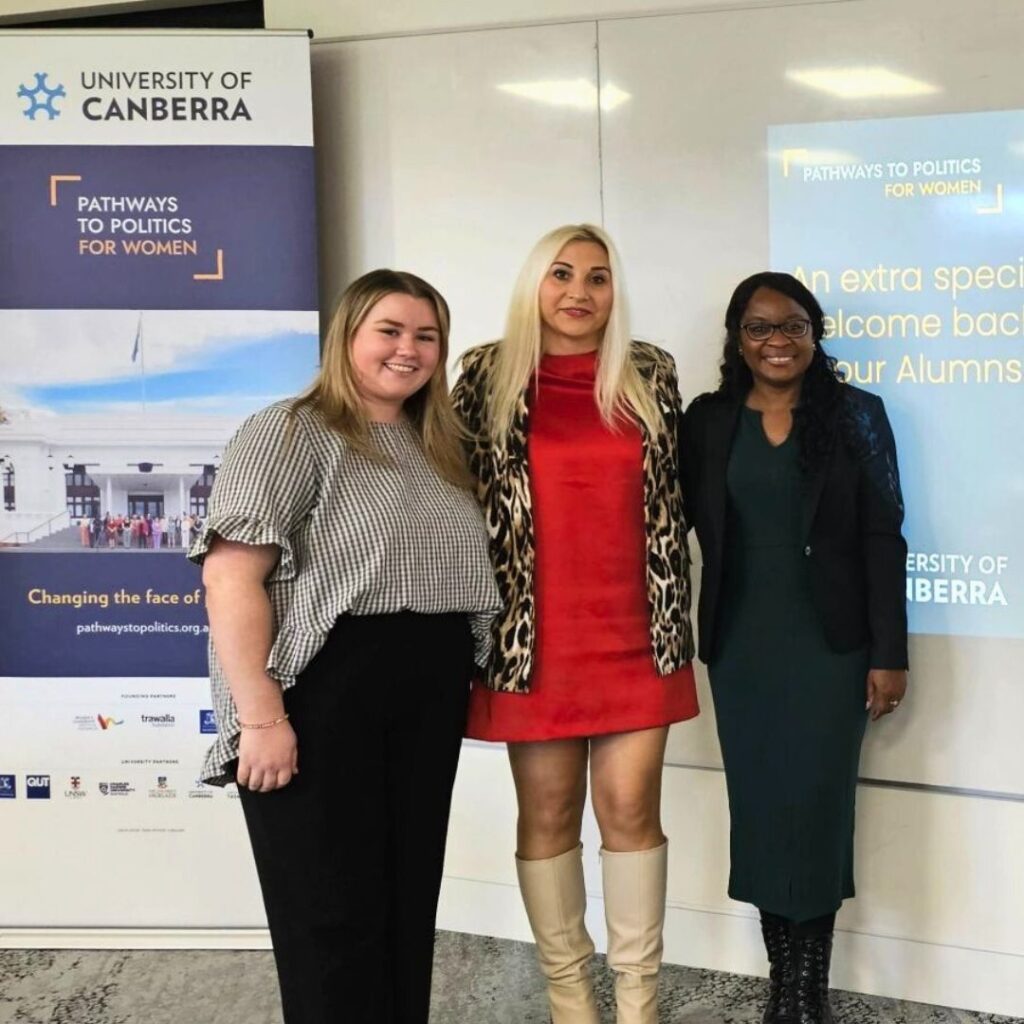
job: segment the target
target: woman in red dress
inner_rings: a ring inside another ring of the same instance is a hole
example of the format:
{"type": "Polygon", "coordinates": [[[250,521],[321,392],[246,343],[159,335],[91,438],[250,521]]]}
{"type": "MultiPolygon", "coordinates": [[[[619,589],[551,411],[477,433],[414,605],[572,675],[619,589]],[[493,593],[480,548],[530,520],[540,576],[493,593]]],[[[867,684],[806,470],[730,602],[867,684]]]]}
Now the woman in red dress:
{"type": "Polygon", "coordinates": [[[698,714],[691,662],[689,559],[677,467],[676,429],[680,406],[674,361],[657,347],[631,340],[622,277],[614,246],[601,228],[571,224],[547,234],[534,248],[515,285],[504,339],[467,352],[453,398],[472,438],[471,464],[490,533],[490,550],[505,608],[495,622],[491,662],[471,694],[467,736],[507,743],[518,798],[517,865],[520,886],[545,975],[554,1024],[599,1024],[587,963],[594,949],[584,924],[585,899],[580,839],[588,773],[600,833],[609,963],[615,972],[618,1024],[655,1024],[664,917],[667,847],[660,820],[661,775],[668,725],[698,714]]]}

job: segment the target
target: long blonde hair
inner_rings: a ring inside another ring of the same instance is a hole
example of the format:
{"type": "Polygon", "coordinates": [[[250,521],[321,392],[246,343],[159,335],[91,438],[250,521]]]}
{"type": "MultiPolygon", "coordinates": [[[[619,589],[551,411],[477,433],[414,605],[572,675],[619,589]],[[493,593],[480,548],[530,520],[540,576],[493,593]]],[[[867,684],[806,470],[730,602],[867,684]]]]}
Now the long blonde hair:
{"type": "Polygon", "coordinates": [[[551,265],[565,246],[576,241],[596,243],[607,252],[613,292],[613,304],[600,346],[600,355],[595,384],[595,399],[603,420],[610,425],[621,415],[640,420],[650,433],[656,433],[662,422],[657,403],[630,356],[631,339],[628,304],[619,256],[612,240],[602,228],[588,224],[560,226],[542,237],[530,252],[515,282],[509,306],[504,337],[499,345],[490,382],[488,431],[496,443],[506,436],[513,422],[520,397],[536,373],[542,355],[542,332],[539,302],[539,288],[551,265]]]}
{"type": "Polygon", "coordinates": [[[425,453],[430,463],[443,478],[460,487],[471,487],[472,481],[463,454],[464,430],[450,403],[446,369],[449,341],[450,317],[448,306],[442,295],[426,281],[408,272],[379,269],[367,273],[351,283],[342,294],[328,327],[318,374],[310,388],[293,403],[293,413],[306,405],[318,410],[328,425],[339,432],[352,449],[375,461],[387,461],[386,457],[374,443],[352,360],[351,345],[353,337],[374,306],[389,294],[399,293],[429,302],[437,319],[440,349],[438,365],[427,383],[403,403],[403,413],[417,430],[425,453]]]}

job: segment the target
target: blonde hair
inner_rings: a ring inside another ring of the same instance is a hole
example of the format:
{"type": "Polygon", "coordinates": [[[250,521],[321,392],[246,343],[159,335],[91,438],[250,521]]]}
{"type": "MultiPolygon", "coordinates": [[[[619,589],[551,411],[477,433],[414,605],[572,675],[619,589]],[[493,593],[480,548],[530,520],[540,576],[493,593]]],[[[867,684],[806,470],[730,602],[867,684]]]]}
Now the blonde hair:
{"type": "Polygon", "coordinates": [[[612,240],[602,228],[588,224],[560,226],[542,237],[532,249],[515,282],[509,306],[504,337],[499,345],[491,378],[488,429],[493,440],[498,441],[505,437],[511,427],[522,392],[534,378],[542,355],[542,329],[539,302],[539,288],[551,265],[565,246],[576,241],[591,242],[600,246],[607,252],[613,292],[612,308],[600,345],[600,356],[595,383],[595,401],[605,422],[613,426],[616,416],[622,415],[641,421],[650,433],[656,433],[662,421],[655,399],[630,357],[631,338],[628,306],[620,260],[612,240]]]}
{"type": "Polygon", "coordinates": [[[380,269],[369,272],[351,283],[342,294],[327,330],[318,374],[310,388],[292,404],[293,414],[306,405],[316,409],[330,427],[338,431],[352,449],[375,461],[386,462],[387,456],[374,444],[351,355],[351,340],[374,306],[388,295],[398,293],[425,300],[432,306],[437,320],[440,348],[438,365],[427,383],[403,402],[403,413],[417,430],[427,459],[443,478],[460,487],[472,487],[472,481],[464,457],[464,430],[450,403],[446,369],[448,354],[450,319],[448,306],[442,295],[426,281],[408,272],[380,269]]]}

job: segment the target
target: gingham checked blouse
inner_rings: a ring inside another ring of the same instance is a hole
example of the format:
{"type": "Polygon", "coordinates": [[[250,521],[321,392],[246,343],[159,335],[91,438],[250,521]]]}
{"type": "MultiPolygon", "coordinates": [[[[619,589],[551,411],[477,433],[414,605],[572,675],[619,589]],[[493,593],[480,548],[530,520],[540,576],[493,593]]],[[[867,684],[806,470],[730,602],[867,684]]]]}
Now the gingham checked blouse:
{"type": "MultiPolygon", "coordinates": [[[[213,488],[208,518],[187,557],[201,565],[214,537],[256,545],[273,544],[280,548],[280,559],[265,583],[273,611],[273,641],[266,671],[287,689],[320,649],[339,615],[386,614],[407,610],[419,613],[471,612],[477,663],[485,665],[490,645],[490,621],[500,607],[481,514],[472,494],[443,480],[428,463],[414,428],[406,422],[371,424],[372,438],[389,462],[378,463],[354,451],[307,405],[290,417],[290,401],[271,405],[247,419],[229,443],[213,488]]],[[[211,686],[219,733],[203,764],[202,779],[217,784],[232,782],[225,767],[238,756],[238,715],[211,640],[209,652],[211,686]]]]}

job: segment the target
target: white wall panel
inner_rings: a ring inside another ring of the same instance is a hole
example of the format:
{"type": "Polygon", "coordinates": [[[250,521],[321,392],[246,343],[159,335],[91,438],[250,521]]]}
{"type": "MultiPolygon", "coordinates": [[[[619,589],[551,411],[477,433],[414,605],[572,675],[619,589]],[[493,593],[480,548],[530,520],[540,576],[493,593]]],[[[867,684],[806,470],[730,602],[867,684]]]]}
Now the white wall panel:
{"type": "Polygon", "coordinates": [[[321,210],[322,293],[327,303],[352,277],[381,265],[420,273],[443,291],[453,310],[453,352],[500,335],[512,282],[530,247],[545,231],[567,221],[600,219],[595,30],[593,23],[439,36],[313,45],[314,110],[321,210]],[[586,106],[546,103],[501,90],[500,86],[552,82],[552,99],[582,97],[586,106]]]}
{"type": "MultiPolygon", "coordinates": [[[[1024,1016],[1024,938],[1020,929],[1019,860],[1009,853],[1024,844],[1024,806],[1013,801],[967,798],[939,793],[860,786],[858,793],[857,871],[858,898],[846,904],[838,920],[832,985],[855,991],[1024,1016]]],[[[666,958],[669,962],[749,974],[765,974],[764,954],[753,907],[728,899],[728,814],[724,777],[721,771],[667,767],[663,799],[663,823],[670,840],[666,958]]],[[[473,743],[465,746],[456,788],[439,927],[531,941],[519,899],[514,870],[514,796],[504,747],[473,743]]],[[[601,951],[605,946],[596,828],[589,816],[584,829],[589,925],[601,951]]]]}
{"type": "MultiPolygon", "coordinates": [[[[663,343],[678,359],[683,397],[687,399],[714,384],[722,339],[721,323],[728,297],[737,281],[769,264],[766,127],[773,124],[1024,107],[1024,81],[1016,70],[1024,33],[1024,5],[985,0],[968,6],[953,0],[868,1],[604,22],[599,27],[602,85],[629,99],[601,115],[605,223],[623,250],[637,333],[663,343]],[[840,99],[788,82],[784,73],[813,59],[814,66],[880,65],[938,86],[938,92],[909,98],[840,99]]],[[[918,783],[1024,794],[1024,759],[1019,756],[1016,735],[1024,704],[1019,668],[1024,642],[919,636],[912,639],[910,697],[899,715],[870,728],[862,770],[866,776],[918,783]]],[[[688,763],[707,763],[714,752],[711,714],[688,729],[674,732],[670,757],[688,763]]]]}
{"type": "MultiPolygon", "coordinates": [[[[402,35],[573,20],[586,20],[663,14],[682,11],[720,9],[776,4],[779,0],[427,0],[389,0],[388,4],[369,0],[352,0],[339,4],[326,3],[322,0],[265,0],[264,8],[267,28],[311,28],[319,38],[362,37],[376,35],[402,35]]],[[[838,2],[843,0],[787,0],[791,3],[838,2]]]]}

